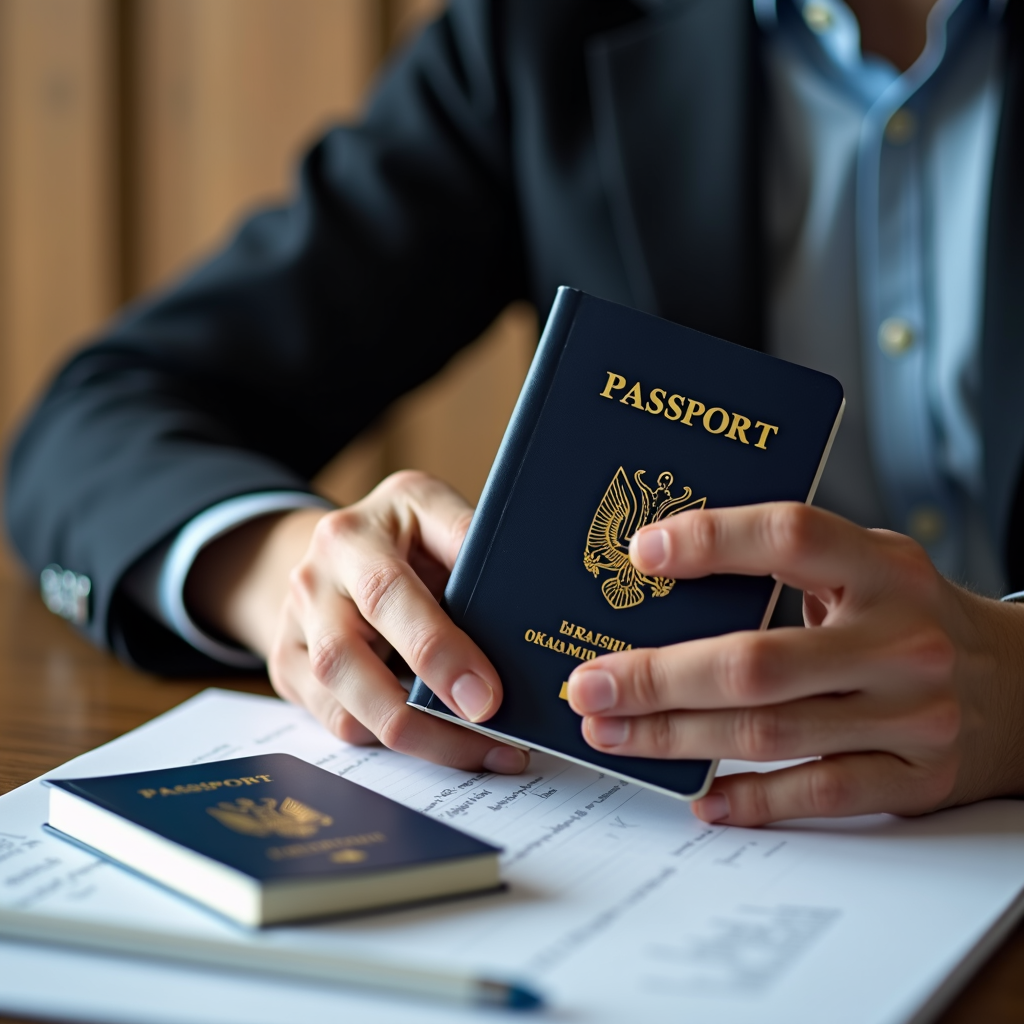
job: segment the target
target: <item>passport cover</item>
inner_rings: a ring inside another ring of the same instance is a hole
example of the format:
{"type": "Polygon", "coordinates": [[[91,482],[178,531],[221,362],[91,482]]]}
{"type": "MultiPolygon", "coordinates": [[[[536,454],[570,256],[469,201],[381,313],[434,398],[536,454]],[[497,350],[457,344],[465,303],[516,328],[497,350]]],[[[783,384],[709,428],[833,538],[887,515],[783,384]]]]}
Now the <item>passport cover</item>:
{"type": "MultiPolygon", "coordinates": [[[[573,667],[605,653],[766,627],[779,588],[772,578],[725,575],[679,581],[641,576],[628,560],[628,538],[642,525],[693,509],[783,500],[810,502],[843,411],[843,386],[832,377],[569,288],[561,287],[444,596],[448,613],[488,656],[503,679],[504,699],[496,715],[474,729],[555,754],[688,800],[705,791],[713,776],[713,762],[624,757],[597,752],[581,738],[580,720],[560,694],[573,667]]],[[[467,726],[419,678],[409,696],[409,704],[467,726]]]]}
{"type": "Polygon", "coordinates": [[[49,780],[50,784],[91,802],[173,842],[230,867],[262,883],[339,876],[368,876],[384,871],[445,860],[497,854],[500,850],[372,791],[288,754],[274,753],[155,771],[94,778],[49,780]]]}

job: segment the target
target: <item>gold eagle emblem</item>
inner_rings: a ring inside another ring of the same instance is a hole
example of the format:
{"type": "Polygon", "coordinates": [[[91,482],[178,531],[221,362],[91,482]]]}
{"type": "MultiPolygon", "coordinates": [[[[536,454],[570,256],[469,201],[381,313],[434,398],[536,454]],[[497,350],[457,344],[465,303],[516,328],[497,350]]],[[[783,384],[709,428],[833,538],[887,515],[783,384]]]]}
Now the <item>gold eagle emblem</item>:
{"type": "Polygon", "coordinates": [[[674,480],[673,474],[666,471],[658,475],[657,488],[652,488],[643,481],[646,470],[637,470],[632,476],[639,490],[639,501],[625,470],[619,466],[595,513],[588,532],[583,565],[596,579],[603,572],[613,573],[601,585],[602,594],[611,606],[618,610],[635,607],[645,599],[645,587],[649,587],[653,597],[664,597],[672,590],[675,580],[662,577],[649,577],[639,572],[630,561],[628,550],[631,537],[640,528],[690,509],[705,507],[706,497],[692,499],[691,487],[685,487],[682,494],[673,498],[670,489],[674,480]]]}
{"type": "Polygon", "coordinates": [[[239,798],[234,803],[222,802],[215,807],[207,807],[207,812],[224,826],[241,834],[256,837],[278,836],[284,838],[308,838],[317,834],[320,828],[333,825],[333,819],[289,796],[279,803],[276,799],[267,797],[257,804],[253,799],[239,798]]]}

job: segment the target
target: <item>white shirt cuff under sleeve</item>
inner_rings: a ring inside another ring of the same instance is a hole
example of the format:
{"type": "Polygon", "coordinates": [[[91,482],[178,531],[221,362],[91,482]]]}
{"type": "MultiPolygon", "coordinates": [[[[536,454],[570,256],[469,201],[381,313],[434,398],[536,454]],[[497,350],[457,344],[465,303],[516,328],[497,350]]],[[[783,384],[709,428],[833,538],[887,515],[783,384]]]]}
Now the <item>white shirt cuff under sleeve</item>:
{"type": "Polygon", "coordinates": [[[335,507],[325,499],[305,492],[277,491],[238,496],[216,504],[193,518],[174,536],[151,552],[127,573],[122,582],[127,593],[148,612],[198,650],[219,662],[238,668],[261,668],[262,660],[251,652],[216,639],[205,632],[193,621],[186,607],[184,597],[185,582],[199,552],[216,539],[247,522],[264,515],[310,507],[329,509],[335,507]]]}

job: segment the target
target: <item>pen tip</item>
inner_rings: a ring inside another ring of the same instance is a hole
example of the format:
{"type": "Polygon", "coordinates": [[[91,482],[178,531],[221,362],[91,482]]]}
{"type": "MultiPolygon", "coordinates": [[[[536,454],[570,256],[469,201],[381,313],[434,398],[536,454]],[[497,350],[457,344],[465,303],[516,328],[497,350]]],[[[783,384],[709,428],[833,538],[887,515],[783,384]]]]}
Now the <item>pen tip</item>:
{"type": "Polygon", "coordinates": [[[513,985],[508,988],[507,1005],[510,1009],[523,1010],[537,1009],[544,1002],[538,994],[520,986],[513,985]]]}

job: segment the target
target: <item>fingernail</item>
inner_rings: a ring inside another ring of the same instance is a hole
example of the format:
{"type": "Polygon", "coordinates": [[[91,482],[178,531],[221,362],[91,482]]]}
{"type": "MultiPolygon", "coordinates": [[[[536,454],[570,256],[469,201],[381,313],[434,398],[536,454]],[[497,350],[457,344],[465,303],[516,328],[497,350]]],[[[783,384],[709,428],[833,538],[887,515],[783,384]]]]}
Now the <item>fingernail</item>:
{"type": "Polygon", "coordinates": [[[458,709],[467,720],[474,722],[481,720],[491,708],[494,700],[494,692],[484,680],[472,673],[466,673],[457,679],[451,687],[451,695],[458,709]]]}
{"type": "Polygon", "coordinates": [[[654,529],[638,532],[632,539],[632,554],[635,560],[640,562],[647,569],[651,571],[658,570],[667,564],[669,556],[669,538],[667,532],[663,529],[654,529]]]}
{"type": "Polygon", "coordinates": [[[702,820],[709,823],[713,823],[721,821],[728,817],[730,812],[729,802],[726,796],[720,793],[712,793],[693,803],[693,809],[702,820]]]}
{"type": "Polygon", "coordinates": [[[617,697],[615,678],[607,672],[598,670],[577,673],[570,678],[570,700],[584,714],[592,714],[608,710],[615,705],[617,697]]]}
{"type": "Polygon", "coordinates": [[[507,746],[497,746],[489,750],[482,760],[483,767],[490,771],[503,774],[520,774],[527,766],[527,756],[523,751],[507,746]]]}
{"type": "Polygon", "coordinates": [[[622,744],[629,738],[630,726],[628,720],[620,718],[599,718],[588,719],[588,727],[592,739],[602,746],[617,746],[622,744]]]}

